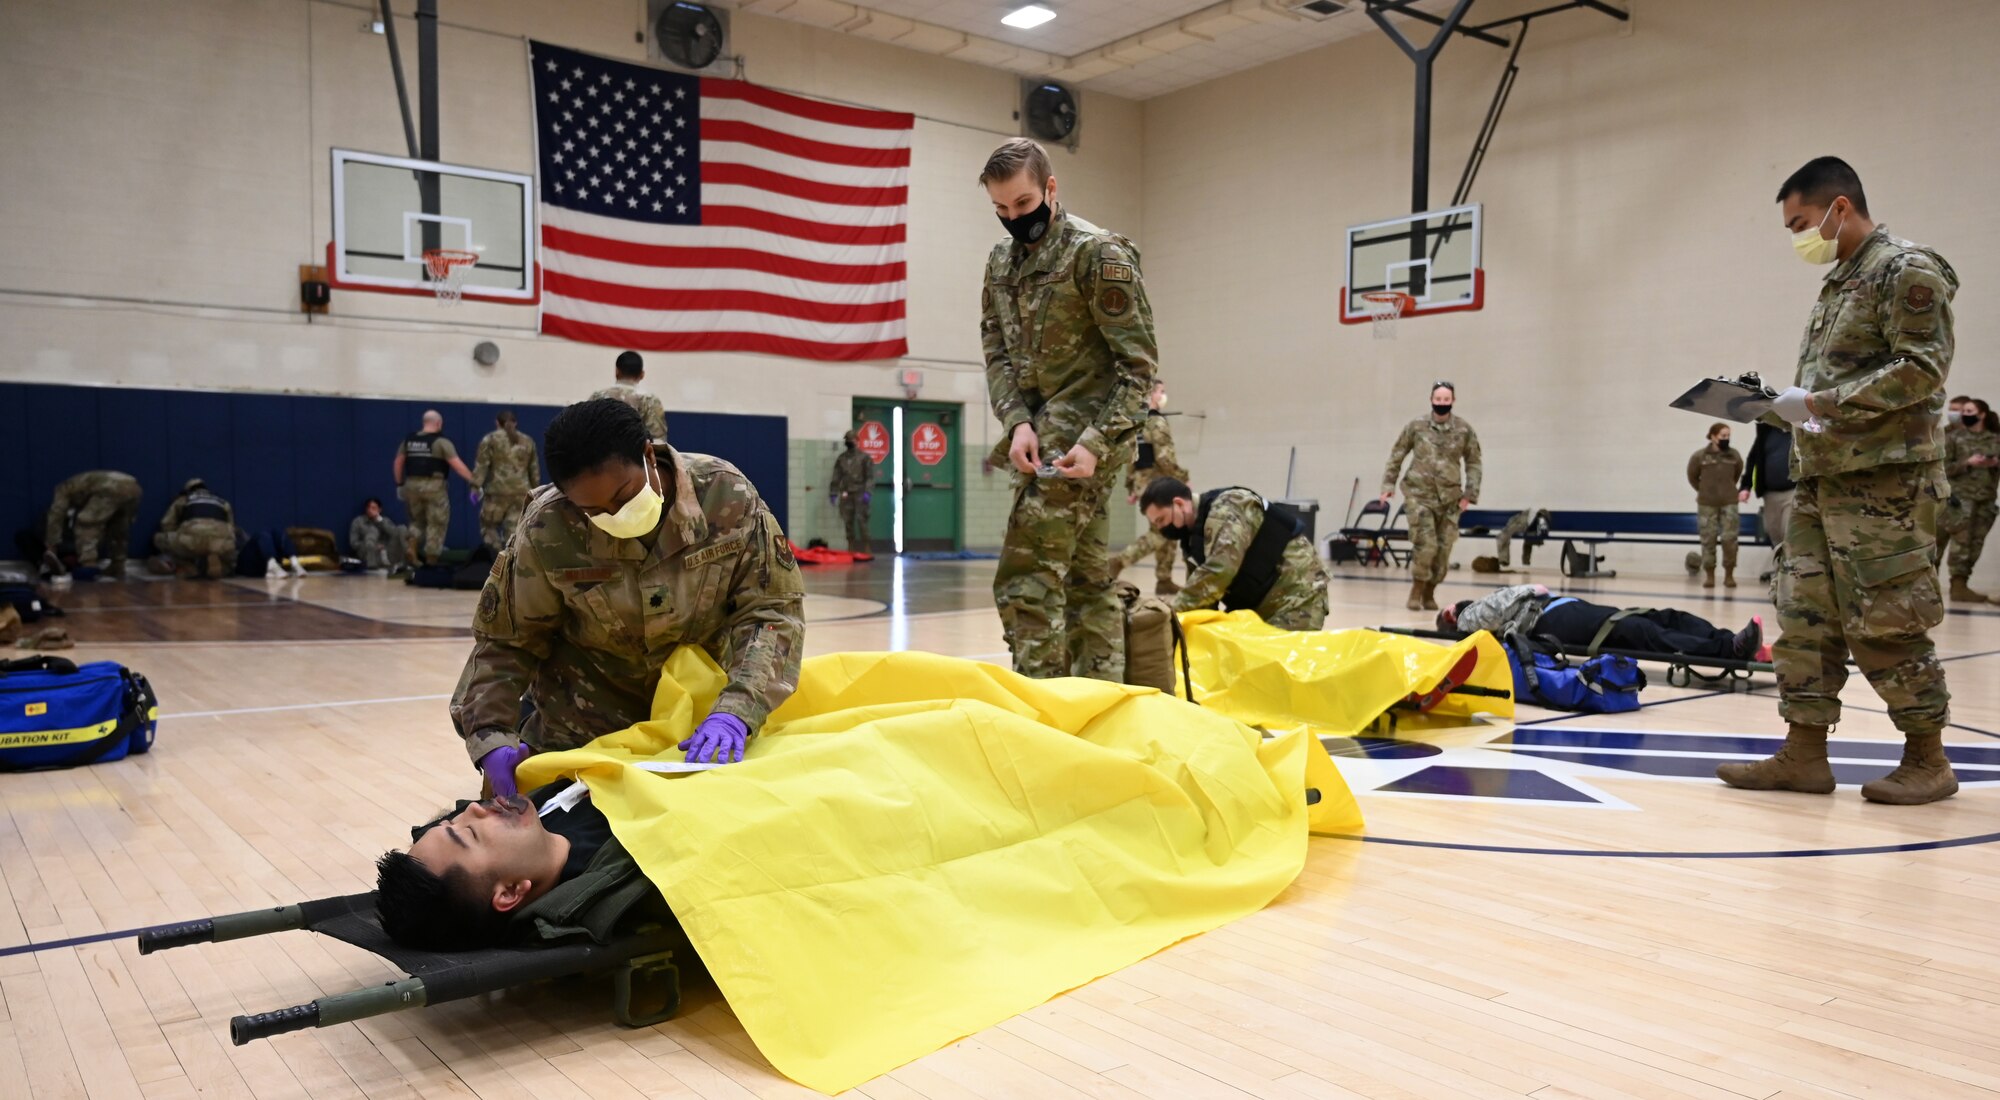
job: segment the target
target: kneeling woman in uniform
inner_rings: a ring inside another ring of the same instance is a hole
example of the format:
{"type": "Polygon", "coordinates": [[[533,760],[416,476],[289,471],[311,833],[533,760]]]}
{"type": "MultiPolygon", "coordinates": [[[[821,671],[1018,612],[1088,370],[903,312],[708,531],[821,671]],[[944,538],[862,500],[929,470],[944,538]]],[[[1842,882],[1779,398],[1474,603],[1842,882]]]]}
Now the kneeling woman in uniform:
{"type": "Polygon", "coordinates": [[[514,766],[532,751],[568,749],[647,719],[660,669],[676,646],[703,647],[730,675],[726,689],[682,748],[690,761],[740,761],[747,740],[796,686],[803,636],[801,578],[786,535],[745,475],[726,461],[649,442],[639,413],[616,399],[593,399],[561,410],[545,433],[543,452],[554,484],[537,489],[483,589],[474,622],[475,644],[450,705],[456,729],[498,795],[515,794],[514,766]]]}

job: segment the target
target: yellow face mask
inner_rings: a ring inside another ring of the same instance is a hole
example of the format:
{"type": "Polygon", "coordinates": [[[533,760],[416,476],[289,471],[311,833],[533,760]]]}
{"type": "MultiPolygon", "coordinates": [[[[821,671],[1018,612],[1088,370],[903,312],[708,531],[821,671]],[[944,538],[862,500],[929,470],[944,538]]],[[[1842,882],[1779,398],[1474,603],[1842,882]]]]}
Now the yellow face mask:
{"type": "Polygon", "coordinates": [[[649,462],[647,484],[614,513],[601,513],[588,516],[590,522],[613,537],[623,539],[639,538],[658,528],[664,504],[663,497],[653,488],[652,477],[655,467],[649,462]]]}
{"type": "Polygon", "coordinates": [[[1830,205],[1819,226],[1794,234],[1793,246],[1798,256],[1807,264],[1822,265],[1831,263],[1836,259],[1839,245],[1838,237],[1840,230],[1844,225],[1844,215],[1837,225],[1834,237],[1830,239],[1821,235],[1825,219],[1831,216],[1830,205]]]}

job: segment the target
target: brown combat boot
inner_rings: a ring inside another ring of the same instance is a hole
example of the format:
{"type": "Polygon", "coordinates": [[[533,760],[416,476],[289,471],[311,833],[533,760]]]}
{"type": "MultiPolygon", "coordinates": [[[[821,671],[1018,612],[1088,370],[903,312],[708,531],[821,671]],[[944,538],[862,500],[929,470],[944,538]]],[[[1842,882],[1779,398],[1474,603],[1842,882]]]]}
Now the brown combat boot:
{"type": "Polygon", "coordinates": [[[206,574],[208,579],[219,580],[223,578],[224,572],[220,555],[211,552],[205,558],[206,574]]]}
{"type": "Polygon", "coordinates": [[[1435,581],[1425,582],[1423,590],[1421,603],[1424,610],[1438,610],[1438,605],[1435,598],[1436,589],[1439,582],[1435,581]]]}
{"type": "Polygon", "coordinates": [[[1970,588],[1967,579],[1963,577],[1954,577],[1950,579],[1949,597],[1953,602],[1974,603],[1991,602],[1991,598],[1970,588]]]}
{"type": "Polygon", "coordinates": [[[1722,764],[1716,770],[1716,776],[1728,786],[1750,790],[1785,790],[1803,793],[1828,794],[1835,789],[1836,783],[1827,756],[1828,728],[1791,723],[1785,744],[1775,755],[1762,761],[1722,764]]]}
{"type": "Polygon", "coordinates": [[[1170,579],[1156,579],[1155,594],[1160,597],[1170,597],[1178,594],[1182,587],[1170,579]]]}
{"type": "Polygon", "coordinates": [[[1702,587],[1706,589],[1711,589],[1715,587],[1715,572],[1712,566],[1704,570],[1704,577],[1702,587]]]}
{"type": "Polygon", "coordinates": [[[1425,582],[1419,579],[1413,579],[1411,591],[1406,601],[1406,608],[1413,611],[1422,610],[1424,605],[1425,587],[1425,582]]]}
{"type": "Polygon", "coordinates": [[[1737,582],[1734,576],[1733,566],[1725,569],[1724,578],[1724,586],[1728,588],[1733,588],[1737,587],[1737,582]]]}
{"type": "Polygon", "coordinates": [[[1861,791],[1864,798],[1873,802],[1898,805],[1920,805],[1949,798],[1958,791],[1959,785],[1944,752],[1940,733],[1907,735],[1900,765],[1888,775],[1863,785],[1861,791]]]}

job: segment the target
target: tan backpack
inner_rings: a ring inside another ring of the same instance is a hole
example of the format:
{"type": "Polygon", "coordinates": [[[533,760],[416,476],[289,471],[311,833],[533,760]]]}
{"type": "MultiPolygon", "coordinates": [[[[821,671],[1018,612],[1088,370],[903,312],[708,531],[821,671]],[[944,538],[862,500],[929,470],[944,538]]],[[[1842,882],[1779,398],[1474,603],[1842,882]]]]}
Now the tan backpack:
{"type": "Polygon", "coordinates": [[[1176,648],[1180,649],[1184,672],[1186,664],[1185,647],[1176,616],[1167,602],[1157,597],[1143,595],[1131,582],[1117,581],[1115,587],[1124,609],[1126,653],[1125,683],[1152,687],[1171,695],[1176,691],[1175,662],[1176,648]]]}

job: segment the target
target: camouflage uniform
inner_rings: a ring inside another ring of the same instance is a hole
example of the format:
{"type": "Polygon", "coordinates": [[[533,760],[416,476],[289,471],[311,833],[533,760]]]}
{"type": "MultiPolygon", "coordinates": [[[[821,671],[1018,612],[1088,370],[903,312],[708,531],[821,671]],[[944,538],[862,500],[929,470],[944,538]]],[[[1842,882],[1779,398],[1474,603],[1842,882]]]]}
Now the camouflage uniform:
{"type": "Polygon", "coordinates": [[[874,476],[874,462],[857,447],[849,445],[836,457],[829,482],[829,493],[835,496],[849,551],[867,553],[870,549],[869,524],[869,501],[864,498],[871,493],[874,476]]]}
{"type": "Polygon", "coordinates": [[[1430,416],[1417,418],[1405,426],[1394,446],[1384,473],[1382,493],[1393,492],[1407,455],[1415,454],[1401,480],[1412,552],[1411,565],[1413,579],[1433,586],[1446,578],[1452,549],[1458,535],[1461,498],[1476,504],[1483,476],[1481,450],[1475,431],[1456,413],[1441,422],[1430,416]],[[1465,475],[1461,484],[1461,464],[1465,475]]]}
{"type": "Polygon", "coordinates": [[[113,574],[122,574],[127,560],[131,528],[143,493],[139,482],[131,475],[119,471],[101,470],[76,474],[57,486],[46,522],[46,542],[51,551],[61,544],[66,523],[72,522],[76,551],[80,565],[93,568],[99,560],[100,542],[113,574]]]}
{"type": "Polygon", "coordinates": [[[608,398],[621,401],[639,412],[649,439],[657,444],[667,442],[667,425],[663,407],[660,401],[652,395],[639,390],[632,383],[616,382],[590,395],[591,400],[608,398]]]}
{"type": "MultiPolygon", "coordinates": [[[[1510,566],[1512,540],[1533,528],[1537,515],[1547,517],[1547,510],[1533,507],[1521,510],[1509,518],[1496,537],[1496,558],[1499,567],[1504,570],[1510,566]]],[[[1524,543],[1523,552],[1524,565],[1532,563],[1533,542],[1524,543]]]]}
{"type": "Polygon", "coordinates": [[[472,483],[481,491],[480,520],[483,543],[497,553],[506,546],[519,522],[529,496],[540,478],[535,442],[517,429],[496,429],[483,438],[478,448],[472,483]]]}
{"type": "Polygon", "coordinates": [[[1954,343],[1951,299],[1959,280],[1943,257],[1876,228],[1851,255],[1829,270],[1802,340],[1796,385],[1811,392],[1808,406],[1824,430],[1793,433],[1792,474],[1798,484],[1775,591],[1781,634],[1772,648],[1781,692],[1780,713],[1793,725],[1785,748],[1770,761],[1720,767],[1717,774],[1731,785],[1829,792],[1835,786],[1826,762],[1825,733],[1839,720],[1850,653],[1907,740],[1902,764],[1888,777],[1863,786],[1864,796],[1877,801],[1920,802],[1946,797],[1958,787],[1941,748],[1941,732],[1950,719],[1946,678],[1928,631],[1943,620],[1944,608],[1933,557],[1938,518],[1947,496],[1940,417],[1954,343]]]}
{"type": "Polygon", "coordinates": [[[407,550],[407,530],[384,516],[372,520],[364,514],[356,516],[351,522],[348,534],[350,555],[362,562],[366,569],[386,569],[405,562],[407,550]]]}
{"type": "MultiPolygon", "coordinates": [[[[448,472],[433,476],[408,474],[407,467],[404,481],[398,488],[398,498],[405,504],[409,520],[408,537],[412,556],[422,561],[436,563],[442,551],[450,520],[451,508],[448,490],[448,472]]],[[[455,448],[448,439],[438,434],[432,441],[430,453],[441,465],[456,457],[455,448]]],[[[406,463],[411,457],[406,450],[406,463]]]]}
{"type": "MultiPolygon", "coordinates": [[[[1192,566],[1187,581],[1173,602],[1175,612],[1214,608],[1222,601],[1265,517],[1265,503],[1254,491],[1230,488],[1214,498],[1201,534],[1206,556],[1199,566],[1192,566]]],[[[1328,615],[1328,579],[1310,540],[1301,534],[1286,543],[1278,579],[1256,608],[1259,617],[1274,626],[1289,630],[1319,630],[1328,615]]]]}
{"type": "Polygon", "coordinates": [[[993,586],[1016,671],[1039,678],[1072,674],[1121,682],[1123,675],[1123,617],[1109,561],[1107,500],[1121,462],[1144,413],[1157,359],[1151,311],[1140,276],[1137,250],[1128,241],[1057,209],[1040,244],[1034,250],[1010,240],[994,246],[983,277],[981,330],[991,402],[1006,441],[1020,424],[1033,424],[1043,461],[1052,462],[1080,443],[1098,459],[1092,478],[1044,478],[1014,470],[1014,499],[993,586]]]}
{"type": "Polygon", "coordinates": [[[204,568],[209,575],[218,578],[232,572],[237,554],[233,507],[198,481],[191,481],[170,505],[155,536],[155,547],[179,566],[204,568]]]}
{"type": "Polygon", "coordinates": [[[1976,455],[2000,458],[2000,434],[1986,431],[1974,431],[1960,426],[1949,433],[1946,451],[1946,472],[1949,479],[1951,504],[1948,511],[1949,575],[1956,587],[1963,586],[1969,579],[1982,551],[1986,535],[1995,522],[1996,508],[1996,466],[1971,467],[1968,460],[1976,455]]]}
{"type": "Polygon", "coordinates": [[[1697,491],[1699,530],[1701,545],[1700,567],[1709,575],[1710,583],[1716,564],[1716,547],[1719,540],[1722,545],[1722,559],[1725,570],[1732,575],[1738,559],[1740,529],[1738,483],[1743,471],[1742,455],[1733,448],[1721,451],[1712,446],[1705,446],[1692,455],[1687,466],[1688,483],[1697,491]]]}
{"type": "Polygon", "coordinates": [[[449,708],[473,761],[500,746],[524,742],[544,751],[574,747],[647,718],[660,667],[679,644],[700,645],[728,672],[729,681],[713,709],[740,717],[754,732],[796,686],[801,657],[803,584],[786,535],[745,476],[722,459],[658,448],[672,489],[661,527],[648,539],[616,539],[597,528],[552,485],[539,489],[483,589],[474,621],[474,647],[449,708]],[[533,709],[523,720],[523,700],[533,709]]]}
{"type": "MultiPolygon", "coordinates": [[[[1125,485],[1128,496],[1139,495],[1157,477],[1170,477],[1187,482],[1190,474],[1178,461],[1168,418],[1158,411],[1150,411],[1141,426],[1132,464],[1127,467],[1125,485]],[[1145,448],[1150,448],[1151,464],[1142,468],[1138,461],[1146,456],[1145,448]]],[[[1149,555],[1155,555],[1156,583],[1161,586],[1171,586],[1176,549],[1174,543],[1148,528],[1130,545],[1111,558],[1111,569],[1114,574],[1149,555]]]]}

